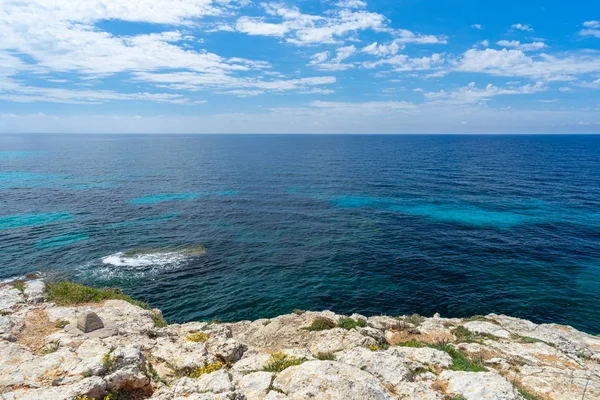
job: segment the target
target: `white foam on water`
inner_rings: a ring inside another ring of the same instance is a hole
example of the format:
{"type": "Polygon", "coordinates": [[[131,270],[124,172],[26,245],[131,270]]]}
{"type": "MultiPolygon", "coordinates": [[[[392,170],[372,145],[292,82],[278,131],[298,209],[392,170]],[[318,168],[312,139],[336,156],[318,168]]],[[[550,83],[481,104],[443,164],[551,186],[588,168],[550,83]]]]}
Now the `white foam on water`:
{"type": "Polygon", "coordinates": [[[119,252],[102,258],[102,263],[118,267],[122,267],[132,269],[137,269],[142,268],[177,264],[183,261],[189,257],[183,252],[161,252],[135,255],[130,257],[125,257],[123,252],[119,252]]]}

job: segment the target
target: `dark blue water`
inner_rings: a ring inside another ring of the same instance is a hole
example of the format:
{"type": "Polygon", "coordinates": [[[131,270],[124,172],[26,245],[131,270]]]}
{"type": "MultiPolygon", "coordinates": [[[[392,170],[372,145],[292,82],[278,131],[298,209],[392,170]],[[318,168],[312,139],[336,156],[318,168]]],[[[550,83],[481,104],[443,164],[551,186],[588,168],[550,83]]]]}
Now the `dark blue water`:
{"type": "Polygon", "coordinates": [[[295,309],[331,309],[341,313],[392,314],[420,313],[424,315],[465,316],[491,312],[504,313],[543,322],[569,324],[592,333],[600,333],[600,136],[8,136],[0,138],[0,279],[35,271],[97,285],[116,285],[162,309],[170,322],[214,318],[234,320],[272,316],[295,309]]]}

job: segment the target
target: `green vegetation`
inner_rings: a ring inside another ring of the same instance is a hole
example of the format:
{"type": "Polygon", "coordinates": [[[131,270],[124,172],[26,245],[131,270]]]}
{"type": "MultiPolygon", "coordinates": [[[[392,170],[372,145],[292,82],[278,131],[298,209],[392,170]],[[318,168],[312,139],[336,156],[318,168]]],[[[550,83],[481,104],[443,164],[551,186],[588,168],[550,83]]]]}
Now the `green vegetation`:
{"type": "Polygon", "coordinates": [[[420,342],[412,338],[410,341],[400,343],[399,346],[408,347],[421,348],[428,347],[443,351],[449,354],[453,361],[453,365],[448,368],[451,370],[473,372],[484,372],[488,370],[483,364],[482,360],[471,360],[465,356],[465,354],[451,344],[443,342],[440,342],[432,344],[420,342]]]}
{"type": "Polygon", "coordinates": [[[297,315],[301,315],[305,313],[305,311],[300,309],[295,309],[294,308],[293,313],[297,315]]]}
{"type": "Polygon", "coordinates": [[[45,355],[53,353],[57,351],[58,350],[58,346],[55,344],[51,344],[46,347],[47,348],[43,351],[43,355],[45,355]]]}
{"type": "Polygon", "coordinates": [[[154,322],[156,327],[159,328],[163,328],[168,326],[168,324],[166,320],[159,315],[155,313],[154,318],[154,322]]]}
{"type": "Polygon", "coordinates": [[[379,351],[386,350],[390,347],[386,342],[385,344],[371,345],[368,346],[369,350],[374,351],[379,351]]]}
{"type": "Polygon", "coordinates": [[[338,326],[347,330],[349,330],[353,329],[357,327],[365,327],[367,326],[367,322],[363,319],[355,320],[351,318],[344,318],[339,321],[339,322],[338,326]]]}
{"type": "Polygon", "coordinates": [[[455,396],[447,395],[445,397],[444,395],[444,400],[466,400],[466,398],[460,395],[455,396]]]}
{"type": "Polygon", "coordinates": [[[106,353],[103,357],[102,361],[102,365],[104,370],[107,374],[113,371],[114,368],[118,360],[118,358],[112,355],[115,349],[111,348],[108,353],[106,353]]]}
{"type": "Polygon", "coordinates": [[[511,339],[523,343],[536,343],[541,342],[539,343],[544,343],[549,344],[539,339],[538,339],[530,337],[518,335],[513,333],[512,335],[511,333],[511,339]]]}
{"type": "Polygon", "coordinates": [[[528,391],[520,384],[516,382],[513,382],[513,384],[517,389],[519,393],[523,398],[525,400],[543,400],[543,398],[539,396],[533,394],[528,391]]]}
{"type": "Polygon", "coordinates": [[[127,302],[145,309],[151,309],[147,303],[135,300],[129,296],[122,293],[119,289],[111,288],[98,289],[66,281],[62,282],[55,282],[49,283],[46,287],[46,293],[48,301],[54,302],[58,305],[63,306],[82,304],[91,302],[98,303],[102,301],[111,299],[128,301],[127,302]]]}
{"type": "Polygon", "coordinates": [[[203,333],[194,333],[196,334],[191,334],[186,337],[186,341],[187,340],[191,342],[199,342],[206,343],[210,337],[209,334],[203,333]]]}
{"type": "Polygon", "coordinates": [[[473,342],[479,342],[484,338],[493,340],[496,338],[489,334],[476,333],[472,332],[463,326],[461,325],[451,331],[459,342],[466,342],[464,343],[473,342]]]}
{"type": "Polygon", "coordinates": [[[190,368],[186,368],[178,371],[177,375],[180,377],[187,377],[196,379],[205,374],[208,374],[222,369],[227,367],[228,365],[219,361],[210,364],[206,364],[201,367],[190,368]]]}
{"type": "Polygon", "coordinates": [[[299,365],[308,360],[304,357],[301,358],[293,356],[290,356],[282,352],[272,353],[270,360],[263,370],[267,372],[280,372],[289,367],[299,365]]]}
{"type": "Polygon", "coordinates": [[[18,281],[16,282],[12,285],[22,293],[24,293],[25,285],[26,284],[22,281],[18,281]]]}
{"type": "Polygon", "coordinates": [[[489,318],[486,317],[482,315],[477,315],[465,319],[465,322],[470,322],[477,321],[488,322],[496,325],[500,325],[496,320],[489,318]]]}
{"type": "Polygon", "coordinates": [[[336,327],[336,323],[332,320],[328,318],[322,317],[317,317],[312,323],[309,327],[305,328],[306,330],[313,331],[319,331],[332,329],[336,327]]]}
{"type": "Polygon", "coordinates": [[[418,314],[412,314],[414,315],[404,317],[404,322],[410,323],[416,327],[418,327],[424,322],[425,318],[426,317],[423,317],[418,314]]]}
{"type": "Polygon", "coordinates": [[[334,354],[330,352],[326,353],[319,352],[317,355],[317,359],[321,360],[322,361],[327,361],[327,360],[331,361],[335,360],[335,356],[334,354]]]}
{"type": "Polygon", "coordinates": [[[68,325],[69,325],[69,322],[65,320],[60,320],[55,323],[55,327],[59,329],[63,329],[64,328],[68,325]]]}
{"type": "Polygon", "coordinates": [[[166,384],[167,383],[165,379],[159,375],[157,371],[155,369],[152,363],[149,361],[146,366],[144,363],[139,363],[138,367],[147,377],[149,379],[154,382],[160,382],[164,384],[166,384]]]}

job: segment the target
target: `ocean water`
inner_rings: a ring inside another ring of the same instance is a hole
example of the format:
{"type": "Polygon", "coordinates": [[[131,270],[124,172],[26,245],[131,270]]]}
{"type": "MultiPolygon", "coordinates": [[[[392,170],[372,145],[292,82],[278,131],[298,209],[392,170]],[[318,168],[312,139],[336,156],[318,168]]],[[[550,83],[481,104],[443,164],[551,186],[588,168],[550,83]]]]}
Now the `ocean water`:
{"type": "Polygon", "coordinates": [[[38,270],[58,279],[64,278],[95,285],[113,285],[162,309],[167,319],[173,322],[218,318],[225,321],[275,316],[295,309],[331,309],[340,313],[433,315],[436,311],[447,317],[503,313],[542,322],[567,324],[592,333],[600,333],[600,136],[274,136],[15,135],[0,137],[0,281],[38,270]]]}

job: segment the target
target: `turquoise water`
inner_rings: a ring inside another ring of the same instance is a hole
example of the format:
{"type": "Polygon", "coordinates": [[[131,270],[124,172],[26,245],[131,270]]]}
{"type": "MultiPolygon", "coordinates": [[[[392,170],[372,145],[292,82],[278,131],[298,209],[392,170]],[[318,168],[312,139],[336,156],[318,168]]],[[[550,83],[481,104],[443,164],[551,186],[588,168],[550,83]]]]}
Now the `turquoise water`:
{"type": "Polygon", "coordinates": [[[419,313],[425,315],[464,316],[497,312],[544,322],[568,324],[593,333],[600,333],[600,206],[600,136],[232,136],[19,135],[0,137],[0,280],[38,270],[50,276],[97,285],[113,285],[162,309],[170,322],[209,319],[235,320],[268,317],[300,309],[331,309],[339,313],[392,314],[419,313]]]}

